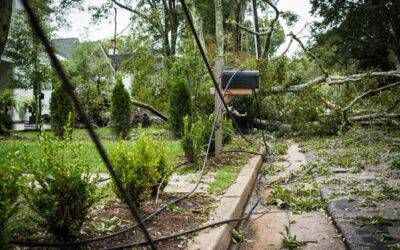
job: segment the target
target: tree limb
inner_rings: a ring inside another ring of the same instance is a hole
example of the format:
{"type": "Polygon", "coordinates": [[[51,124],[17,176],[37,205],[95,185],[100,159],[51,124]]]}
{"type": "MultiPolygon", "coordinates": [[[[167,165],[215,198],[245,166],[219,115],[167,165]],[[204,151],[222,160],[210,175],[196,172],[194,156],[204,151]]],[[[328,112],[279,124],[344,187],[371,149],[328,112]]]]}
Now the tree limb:
{"type": "Polygon", "coordinates": [[[326,77],[324,76],[320,76],[303,84],[293,85],[287,87],[285,86],[276,86],[272,88],[271,92],[274,93],[299,92],[303,92],[307,87],[313,86],[312,85],[321,83],[325,82],[331,85],[338,85],[347,83],[360,81],[366,77],[374,77],[378,78],[383,77],[391,77],[400,78],[400,71],[399,70],[395,71],[376,72],[357,74],[346,76],[330,76],[326,77]]]}
{"type": "Polygon", "coordinates": [[[269,33],[267,32],[257,32],[239,24],[235,22],[234,23],[235,25],[241,29],[254,35],[266,35],[269,33]]]}
{"type": "Polygon", "coordinates": [[[350,103],[348,103],[350,104],[343,109],[342,108],[342,112],[346,112],[348,110],[356,103],[360,100],[367,96],[371,95],[371,94],[380,92],[387,89],[394,87],[400,84],[400,80],[399,82],[397,82],[390,84],[384,86],[379,88],[367,91],[353,99],[350,103]]]}
{"type": "Polygon", "coordinates": [[[275,26],[275,23],[278,21],[280,13],[280,12],[276,6],[270,1],[268,0],[263,0],[274,9],[275,13],[275,18],[271,21],[268,32],[267,33],[267,37],[264,51],[263,53],[268,60],[270,47],[271,46],[272,36],[275,26]]]}
{"type": "Polygon", "coordinates": [[[328,72],[324,67],[322,63],[311,51],[307,49],[300,39],[292,32],[290,32],[289,36],[291,36],[294,40],[298,42],[300,46],[307,55],[311,57],[311,58],[315,60],[315,61],[318,65],[324,76],[327,78],[329,77],[329,73],[328,72]]]}
{"type": "Polygon", "coordinates": [[[163,120],[167,122],[168,122],[168,117],[156,109],[152,106],[146,103],[145,103],[132,99],[132,103],[137,106],[142,108],[146,109],[155,115],[159,117],[163,120]]]}

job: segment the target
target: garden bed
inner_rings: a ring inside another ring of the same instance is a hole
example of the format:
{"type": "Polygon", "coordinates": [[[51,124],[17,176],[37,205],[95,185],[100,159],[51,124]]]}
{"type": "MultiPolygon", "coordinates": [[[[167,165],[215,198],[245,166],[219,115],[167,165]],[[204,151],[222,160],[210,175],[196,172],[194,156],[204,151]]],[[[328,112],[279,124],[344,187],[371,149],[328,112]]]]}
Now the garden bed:
{"type": "MultiPolygon", "coordinates": [[[[145,222],[146,227],[154,238],[165,236],[178,232],[194,228],[199,226],[207,220],[214,206],[215,201],[212,197],[205,195],[197,194],[189,198],[185,199],[177,205],[170,205],[163,211],[153,218],[145,222]]],[[[132,218],[127,205],[115,199],[108,199],[106,202],[95,205],[91,211],[81,230],[83,238],[92,238],[111,234],[136,223],[132,218]]],[[[144,237],[139,227],[135,228],[117,237],[89,244],[89,247],[97,249],[143,241],[144,237]]],[[[166,194],[161,196],[157,205],[153,199],[142,203],[142,215],[149,214],[157,210],[164,204],[176,199],[177,195],[166,194]]],[[[46,240],[51,240],[51,236],[42,228],[32,228],[24,230],[17,235],[17,239],[22,239],[27,240],[31,239],[36,240],[39,238],[46,240]]],[[[180,238],[162,242],[157,245],[162,249],[174,249],[185,248],[187,244],[187,237],[180,237],[180,238]]]]}

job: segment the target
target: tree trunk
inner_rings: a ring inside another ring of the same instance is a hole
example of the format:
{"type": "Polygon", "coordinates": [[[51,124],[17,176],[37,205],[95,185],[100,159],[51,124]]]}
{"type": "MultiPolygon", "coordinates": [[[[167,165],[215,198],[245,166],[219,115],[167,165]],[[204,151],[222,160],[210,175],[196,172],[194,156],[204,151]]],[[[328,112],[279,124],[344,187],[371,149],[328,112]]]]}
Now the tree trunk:
{"type": "Polygon", "coordinates": [[[223,62],[224,54],[224,40],[223,21],[223,15],[222,4],[222,0],[216,0],[214,1],[215,7],[215,12],[216,38],[218,49],[217,58],[223,62]]]}
{"type": "Polygon", "coordinates": [[[199,12],[196,6],[196,1],[191,1],[190,4],[190,8],[193,20],[194,25],[197,31],[198,36],[200,40],[201,45],[206,53],[207,53],[205,39],[204,34],[203,23],[199,12]]]}
{"type": "Polygon", "coordinates": [[[3,53],[3,51],[6,44],[9,31],[10,24],[12,12],[12,0],[1,0],[0,3],[0,57],[3,53]]]}

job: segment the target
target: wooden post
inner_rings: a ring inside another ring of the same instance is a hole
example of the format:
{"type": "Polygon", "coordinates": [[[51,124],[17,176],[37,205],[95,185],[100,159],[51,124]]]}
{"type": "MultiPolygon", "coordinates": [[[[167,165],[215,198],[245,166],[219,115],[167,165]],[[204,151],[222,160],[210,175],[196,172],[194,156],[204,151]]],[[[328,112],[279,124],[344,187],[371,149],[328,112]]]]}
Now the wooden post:
{"type": "MultiPolygon", "coordinates": [[[[215,160],[219,162],[222,158],[222,149],[223,131],[222,124],[223,126],[222,120],[223,122],[223,111],[222,113],[223,107],[222,102],[216,90],[215,93],[215,112],[214,112],[217,117],[216,123],[215,126],[215,160]]],[[[222,69],[223,65],[222,60],[218,59],[216,60],[215,69],[215,77],[218,83],[220,90],[221,88],[221,81],[222,69]]]]}

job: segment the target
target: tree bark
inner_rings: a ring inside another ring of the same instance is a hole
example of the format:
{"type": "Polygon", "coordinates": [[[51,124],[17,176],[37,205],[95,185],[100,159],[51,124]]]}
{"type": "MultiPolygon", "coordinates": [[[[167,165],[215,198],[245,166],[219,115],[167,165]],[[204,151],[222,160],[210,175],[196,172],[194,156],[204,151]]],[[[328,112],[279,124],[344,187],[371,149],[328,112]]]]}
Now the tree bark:
{"type": "Polygon", "coordinates": [[[217,57],[219,59],[223,62],[224,56],[224,40],[223,21],[223,17],[222,0],[216,0],[214,1],[215,7],[215,11],[216,39],[218,48],[218,52],[217,57]]]}

